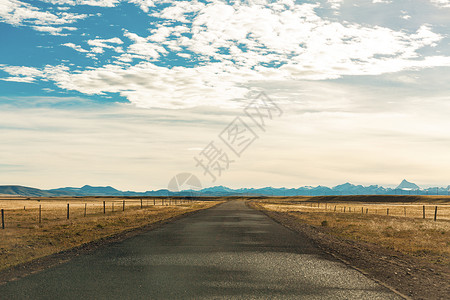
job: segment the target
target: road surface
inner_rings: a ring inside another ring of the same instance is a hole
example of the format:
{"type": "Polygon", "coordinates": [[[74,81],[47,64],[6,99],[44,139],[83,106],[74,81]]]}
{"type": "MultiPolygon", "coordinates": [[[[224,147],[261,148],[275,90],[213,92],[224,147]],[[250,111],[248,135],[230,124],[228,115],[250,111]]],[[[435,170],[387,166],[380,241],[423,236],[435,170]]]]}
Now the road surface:
{"type": "Polygon", "coordinates": [[[0,299],[400,299],[397,295],[377,284],[360,273],[331,258],[316,248],[303,236],[289,230],[257,211],[250,209],[241,201],[234,201],[203,211],[156,229],[76,258],[66,263],[0,286],[0,299]]]}

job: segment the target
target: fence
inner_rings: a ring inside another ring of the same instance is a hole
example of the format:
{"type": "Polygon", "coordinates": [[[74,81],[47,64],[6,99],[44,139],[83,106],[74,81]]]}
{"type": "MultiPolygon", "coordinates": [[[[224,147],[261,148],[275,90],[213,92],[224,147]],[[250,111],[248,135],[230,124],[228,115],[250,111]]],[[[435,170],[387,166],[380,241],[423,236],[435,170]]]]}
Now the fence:
{"type": "Polygon", "coordinates": [[[78,199],[63,200],[59,199],[33,200],[0,200],[1,214],[1,229],[24,227],[31,227],[49,223],[55,223],[92,217],[111,216],[125,212],[125,211],[172,206],[178,206],[193,202],[193,199],[173,198],[144,198],[140,199],[98,199],[94,200],[78,199]]]}
{"type": "MultiPolygon", "coordinates": [[[[424,219],[430,219],[435,221],[440,220],[450,220],[450,204],[444,204],[438,205],[429,204],[425,205],[421,204],[406,204],[370,203],[346,203],[314,202],[308,202],[300,203],[296,202],[291,204],[290,208],[297,206],[315,211],[319,211],[339,213],[350,213],[380,215],[395,217],[417,218],[424,219]]],[[[282,204],[288,204],[286,202],[282,204]]]]}

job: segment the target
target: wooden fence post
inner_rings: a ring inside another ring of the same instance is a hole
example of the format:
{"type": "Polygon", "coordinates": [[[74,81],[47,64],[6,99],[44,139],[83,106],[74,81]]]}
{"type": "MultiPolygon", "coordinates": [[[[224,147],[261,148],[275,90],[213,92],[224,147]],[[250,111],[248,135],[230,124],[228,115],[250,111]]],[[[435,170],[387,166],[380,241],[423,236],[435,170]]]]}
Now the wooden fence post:
{"type": "Polygon", "coordinates": [[[425,219],[425,204],[423,207],[423,219],[425,219]]]}
{"type": "Polygon", "coordinates": [[[125,200],[123,200],[123,212],[125,209],[125,200]]]}
{"type": "Polygon", "coordinates": [[[86,217],[87,211],[87,203],[85,203],[84,212],[84,217],[86,217]]]}
{"type": "Polygon", "coordinates": [[[405,218],[407,214],[406,213],[406,207],[404,207],[404,216],[405,218]]]}
{"type": "Polygon", "coordinates": [[[67,205],[67,219],[69,219],[70,212],[69,203],[67,205]]]}
{"type": "Polygon", "coordinates": [[[141,198],[140,200],[141,210],[143,207],[143,203],[141,198]]]}
{"type": "Polygon", "coordinates": [[[334,206],[334,212],[336,212],[336,206],[334,206]]]}
{"type": "Polygon", "coordinates": [[[106,214],[106,201],[103,201],[103,213],[106,214]]]}
{"type": "Polygon", "coordinates": [[[2,229],[5,229],[5,220],[4,213],[4,209],[1,209],[1,213],[2,225],[2,229]]]}
{"type": "Polygon", "coordinates": [[[366,214],[368,214],[368,208],[366,208],[366,214]]]}
{"type": "Polygon", "coordinates": [[[387,216],[389,216],[389,208],[387,208],[387,216]]]}
{"type": "Polygon", "coordinates": [[[345,211],[343,211],[345,214],[346,209],[345,205],[343,210],[345,211]]]}
{"type": "Polygon", "coordinates": [[[439,207],[435,206],[434,220],[435,222],[437,219],[437,208],[439,207]]]}
{"type": "Polygon", "coordinates": [[[362,214],[364,214],[364,208],[362,206],[362,214]]]}
{"type": "Polygon", "coordinates": [[[41,224],[41,205],[39,205],[39,224],[41,224]]]}
{"type": "Polygon", "coordinates": [[[154,207],[156,204],[156,198],[154,198],[153,203],[154,207]]]}
{"type": "Polygon", "coordinates": [[[112,212],[114,212],[114,202],[112,202],[112,212]]]}

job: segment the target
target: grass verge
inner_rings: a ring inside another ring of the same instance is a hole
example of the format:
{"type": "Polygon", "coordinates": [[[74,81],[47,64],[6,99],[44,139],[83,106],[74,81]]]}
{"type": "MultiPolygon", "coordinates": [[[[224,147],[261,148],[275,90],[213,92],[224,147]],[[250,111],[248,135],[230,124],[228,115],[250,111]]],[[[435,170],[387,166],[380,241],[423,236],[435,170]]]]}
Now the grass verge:
{"type": "MultiPolygon", "coordinates": [[[[363,214],[359,212],[347,213],[328,211],[315,211],[308,207],[300,205],[293,205],[265,202],[261,202],[257,204],[261,209],[273,211],[283,212],[296,218],[299,222],[322,227],[325,232],[350,240],[368,242],[421,259],[425,261],[450,267],[450,221],[446,220],[441,220],[435,221],[428,219],[409,218],[371,214],[363,214]]],[[[380,204],[380,210],[384,210],[385,204],[380,204]]]]}

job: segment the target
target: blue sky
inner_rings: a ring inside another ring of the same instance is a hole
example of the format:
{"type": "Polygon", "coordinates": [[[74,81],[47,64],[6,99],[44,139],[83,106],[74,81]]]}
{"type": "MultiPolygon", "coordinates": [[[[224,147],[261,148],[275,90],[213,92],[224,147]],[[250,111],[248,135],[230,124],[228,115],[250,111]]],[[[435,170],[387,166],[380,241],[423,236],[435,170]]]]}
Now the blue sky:
{"type": "Polygon", "coordinates": [[[404,178],[423,186],[448,185],[450,126],[448,119],[450,95],[450,0],[391,1],[387,0],[265,1],[52,0],[30,1],[5,0],[0,3],[0,158],[0,182],[4,184],[20,184],[46,188],[90,184],[140,190],[164,188],[171,177],[180,172],[197,172],[205,186],[212,184],[195,165],[193,158],[237,116],[243,114],[243,108],[262,90],[285,111],[282,117],[271,122],[270,127],[215,183],[233,187],[267,186],[333,185],[348,181],[363,184],[375,183],[394,186],[404,178]]]}

